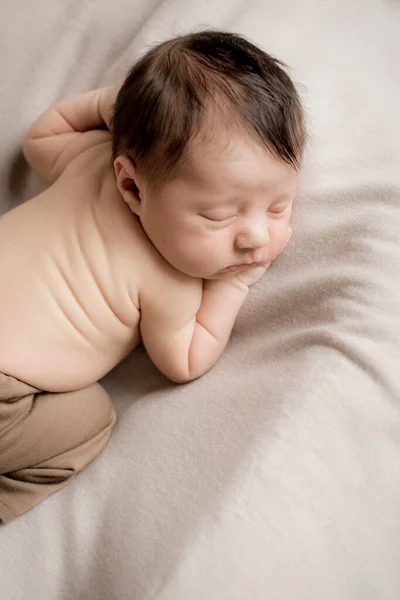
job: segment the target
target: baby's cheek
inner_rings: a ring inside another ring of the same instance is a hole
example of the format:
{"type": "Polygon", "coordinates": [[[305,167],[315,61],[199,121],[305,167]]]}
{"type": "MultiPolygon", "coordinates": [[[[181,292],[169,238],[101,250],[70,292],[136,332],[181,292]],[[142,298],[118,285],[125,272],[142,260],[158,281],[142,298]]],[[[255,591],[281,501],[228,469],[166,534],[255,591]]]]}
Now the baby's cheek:
{"type": "Polygon", "coordinates": [[[220,240],[211,240],[211,239],[206,242],[200,245],[198,251],[202,258],[207,260],[212,261],[218,260],[218,258],[223,250],[224,246],[220,240]]]}
{"type": "Polygon", "coordinates": [[[214,245],[207,240],[202,239],[198,237],[192,237],[188,239],[182,244],[180,250],[182,255],[188,260],[195,263],[202,264],[203,262],[211,259],[216,251],[215,244],[214,245]]]}
{"type": "Polygon", "coordinates": [[[289,220],[285,220],[284,222],[276,223],[273,232],[270,231],[270,238],[272,243],[273,251],[277,257],[284,249],[286,245],[288,240],[289,230],[289,220]]]}

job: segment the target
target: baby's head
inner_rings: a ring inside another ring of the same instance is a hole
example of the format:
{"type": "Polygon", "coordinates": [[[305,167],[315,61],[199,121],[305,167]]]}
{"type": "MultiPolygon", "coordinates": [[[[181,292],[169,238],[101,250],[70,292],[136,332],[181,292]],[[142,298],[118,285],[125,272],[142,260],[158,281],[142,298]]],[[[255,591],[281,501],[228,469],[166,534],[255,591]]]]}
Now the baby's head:
{"type": "Polygon", "coordinates": [[[237,265],[271,262],[285,247],[305,137],[303,114],[299,97],[291,80],[278,61],[241,37],[227,32],[204,31],[164,42],[151,50],[134,65],[118,93],[112,125],[113,135],[113,158],[118,188],[133,212],[137,214],[147,235],[159,252],[176,268],[195,277],[220,278],[247,267],[227,268],[237,265]]]}

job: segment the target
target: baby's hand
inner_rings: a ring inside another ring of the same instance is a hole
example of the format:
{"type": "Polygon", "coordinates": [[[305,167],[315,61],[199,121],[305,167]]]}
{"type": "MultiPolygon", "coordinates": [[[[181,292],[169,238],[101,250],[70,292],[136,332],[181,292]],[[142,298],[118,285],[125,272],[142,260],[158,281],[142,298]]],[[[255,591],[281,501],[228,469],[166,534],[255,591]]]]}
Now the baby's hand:
{"type": "MultiPolygon", "coordinates": [[[[269,263],[264,265],[258,265],[254,267],[248,269],[236,275],[232,278],[235,282],[239,282],[239,284],[243,284],[249,287],[261,279],[273,261],[269,263]]],[[[291,228],[289,228],[287,238],[283,247],[273,260],[275,260],[284,249],[289,242],[293,233],[291,228]]]]}
{"type": "Polygon", "coordinates": [[[262,278],[266,271],[269,267],[271,263],[261,266],[259,265],[255,267],[249,268],[242,272],[238,274],[234,277],[238,282],[247,286],[248,287],[252,286],[255,283],[262,278]]]}

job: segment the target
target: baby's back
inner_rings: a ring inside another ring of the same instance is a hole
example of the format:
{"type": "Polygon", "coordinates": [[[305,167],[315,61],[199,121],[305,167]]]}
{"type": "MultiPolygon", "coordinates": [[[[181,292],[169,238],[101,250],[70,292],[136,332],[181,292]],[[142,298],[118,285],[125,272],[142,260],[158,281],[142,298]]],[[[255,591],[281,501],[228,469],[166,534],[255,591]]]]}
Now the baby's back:
{"type": "Polygon", "coordinates": [[[110,150],[109,134],[105,133],[104,141],[95,145],[73,161],[56,182],[40,195],[0,217],[0,336],[0,371],[44,389],[55,391],[76,389],[99,379],[132,350],[139,342],[138,278],[143,258],[144,235],[136,218],[130,211],[117,190],[112,169],[109,164],[110,150]]]}

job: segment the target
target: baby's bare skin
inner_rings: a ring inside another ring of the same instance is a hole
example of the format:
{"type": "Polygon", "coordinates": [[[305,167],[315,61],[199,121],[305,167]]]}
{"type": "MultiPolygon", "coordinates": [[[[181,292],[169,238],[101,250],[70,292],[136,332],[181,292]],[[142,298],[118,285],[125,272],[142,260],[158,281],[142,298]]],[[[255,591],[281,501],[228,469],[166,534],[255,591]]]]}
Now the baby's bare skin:
{"type": "Polygon", "coordinates": [[[208,152],[208,164],[199,156],[195,163],[207,165],[204,183],[177,182],[156,201],[149,197],[144,183],[140,182],[141,200],[134,197],[128,182],[137,176],[126,159],[116,160],[117,178],[110,163],[111,133],[97,128],[108,122],[102,104],[109,106],[114,87],[94,91],[60,103],[45,113],[33,126],[24,149],[28,162],[51,184],[47,191],[0,217],[0,330],[1,334],[0,371],[44,390],[59,392],[81,388],[101,378],[133,350],[142,339],[152,361],[171,380],[182,382],[197,378],[213,366],[225,347],[238,312],[252,284],[258,279],[283,249],[290,237],[288,229],[296,178],[292,170],[264,152],[242,143],[240,154],[216,159],[208,152]],[[242,190],[241,208],[228,208],[238,213],[238,226],[233,216],[221,221],[220,213],[214,216],[226,189],[242,190]],[[236,171],[241,164],[246,165],[249,175],[236,171]],[[263,215],[272,206],[268,221],[263,215]]]}
{"type": "Polygon", "coordinates": [[[77,159],[56,183],[39,196],[3,216],[0,220],[0,276],[3,292],[0,296],[0,327],[2,342],[0,352],[0,371],[46,389],[57,391],[79,388],[101,377],[130,352],[139,343],[138,269],[153,269],[152,253],[135,217],[127,207],[117,190],[112,169],[108,164],[110,149],[109,133],[104,132],[93,147],[77,159]]]}
{"type": "Polygon", "coordinates": [[[157,281],[162,285],[166,304],[169,286],[189,292],[185,300],[198,302],[201,294],[201,281],[185,276],[168,265],[152,246],[141,228],[137,218],[129,209],[116,188],[113,170],[109,164],[110,150],[110,136],[108,132],[96,132],[93,136],[94,145],[75,160],[56,182],[40,195],[0,217],[0,277],[3,291],[0,296],[0,328],[1,334],[0,371],[47,390],[60,391],[80,388],[100,378],[125,357],[140,342],[139,323],[139,292],[150,281],[157,281]]]}

